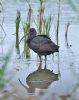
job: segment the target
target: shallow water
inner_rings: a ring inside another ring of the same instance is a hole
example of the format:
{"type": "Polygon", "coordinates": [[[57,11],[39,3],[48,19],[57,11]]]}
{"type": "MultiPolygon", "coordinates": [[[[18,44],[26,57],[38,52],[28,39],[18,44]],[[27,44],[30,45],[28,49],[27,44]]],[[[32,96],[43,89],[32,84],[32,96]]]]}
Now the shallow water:
{"type": "MultiPolygon", "coordinates": [[[[3,43],[0,43],[0,66],[1,66],[5,59],[3,58],[12,46],[13,50],[12,56],[7,68],[6,72],[5,79],[11,78],[10,82],[8,82],[3,90],[0,90],[0,100],[34,100],[32,99],[41,100],[79,100],[79,56],[79,44],[78,46],[79,41],[79,37],[78,33],[79,27],[79,18],[76,12],[74,12],[72,8],[67,2],[68,1],[63,1],[61,4],[61,12],[60,21],[59,40],[59,46],[60,46],[59,50],[59,54],[55,53],[54,58],[52,55],[48,56],[46,64],[46,68],[45,69],[44,58],[43,56],[42,59],[43,60],[41,66],[40,64],[38,56],[31,50],[30,52],[31,56],[30,59],[26,59],[23,54],[23,41],[21,42],[20,47],[20,57],[17,55],[15,47],[15,22],[17,9],[21,11],[22,23],[27,19],[26,18],[26,17],[28,10],[28,4],[24,1],[26,0],[4,0],[2,1],[3,7],[3,13],[0,14],[0,22],[2,25],[2,20],[3,22],[3,26],[4,29],[6,33],[6,36],[3,43]],[[70,26],[68,32],[68,43],[72,46],[67,47],[65,43],[65,29],[66,25],[69,21],[70,22],[70,26]],[[4,18],[4,22],[3,20],[3,16],[4,18]]],[[[56,24],[57,18],[57,3],[55,0],[51,0],[51,1],[46,3],[46,8],[45,12],[46,16],[47,16],[52,13],[52,17],[54,14],[54,24],[56,24]],[[53,2],[53,7],[52,5],[53,2]]],[[[33,0],[31,3],[31,0],[30,1],[34,11],[33,16],[35,19],[36,22],[38,8],[40,3],[35,1],[37,0],[33,0]]],[[[53,41],[56,42],[55,37],[55,32],[54,25],[52,25],[50,36],[53,41]]],[[[22,24],[21,23],[20,28],[20,39],[23,35],[22,24]]],[[[3,36],[4,38],[4,34],[3,29],[2,31],[0,27],[0,38],[1,40],[3,36]]],[[[34,23],[33,23],[32,27],[36,27],[34,23]]]]}

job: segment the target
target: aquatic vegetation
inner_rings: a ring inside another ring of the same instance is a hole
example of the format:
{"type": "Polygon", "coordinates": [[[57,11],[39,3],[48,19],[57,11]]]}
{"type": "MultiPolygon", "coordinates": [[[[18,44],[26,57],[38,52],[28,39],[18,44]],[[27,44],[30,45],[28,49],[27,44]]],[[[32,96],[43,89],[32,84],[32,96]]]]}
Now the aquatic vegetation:
{"type": "Polygon", "coordinates": [[[68,39],[68,31],[70,24],[70,22],[68,22],[66,26],[65,33],[65,43],[67,47],[69,46],[68,39]]]}
{"type": "Polygon", "coordinates": [[[56,38],[57,44],[58,46],[58,42],[59,38],[58,40],[59,36],[58,38],[59,33],[59,29],[60,21],[60,8],[61,4],[60,6],[61,0],[59,0],[58,7],[58,15],[56,28],[56,38]]]}
{"type": "Polygon", "coordinates": [[[24,37],[25,35],[24,40],[24,53],[27,59],[28,58],[30,57],[30,50],[27,44],[26,45],[27,36],[26,36],[29,30],[29,24],[27,23],[25,23],[23,27],[24,33],[24,37]]]}
{"type": "Polygon", "coordinates": [[[0,1],[0,14],[2,14],[2,21],[0,21],[0,32],[2,29],[2,33],[0,33],[1,34],[3,34],[3,36],[0,35],[0,44],[2,44],[6,36],[6,33],[3,27],[4,19],[4,9],[2,3],[2,1],[0,1]]]}
{"type": "Polygon", "coordinates": [[[39,0],[40,4],[38,17],[38,33],[42,34],[43,24],[44,11],[45,10],[44,5],[45,4],[44,0],[39,0]]]}
{"type": "Polygon", "coordinates": [[[40,4],[40,6],[38,10],[39,11],[38,14],[38,18],[37,25],[38,33],[40,34],[44,34],[49,36],[51,27],[52,25],[52,16],[50,14],[46,19],[45,14],[45,2],[47,1],[43,0],[39,0],[40,4]]]}
{"type": "Polygon", "coordinates": [[[51,14],[48,18],[44,19],[43,20],[43,30],[42,34],[48,35],[49,37],[51,27],[52,25],[52,17],[51,14]]]}
{"type": "Polygon", "coordinates": [[[2,25],[0,24],[1,29],[3,30],[4,36],[2,37],[0,37],[1,41],[0,39],[0,44],[2,44],[6,36],[6,33],[2,25]]]}
{"type": "Polygon", "coordinates": [[[10,49],[8,53],[4,58],[6,58],[3,60],[5,60],[2,66],[0,66],[0,89],[3,89],[5,87],[6,83],[7,83],[11,80],[10,79],[6,79],[5,74],[7,67],[8,64],[12,53],[12,49],[10,49]]]}
{"type": "Polygon", "coordinates": [[[19,29],[20,25],[21,17],[20,11],[17,11],[16,22],[16,45],[17,53],[19,54],[20,53],[19,44],[19,29]]]}
{"type": "MultiPolygon", "coordinates": [[[[0,6],[3,10],[2,2],[0,0],[0,6]]],[[[0,10],[0,14],[2,12],[1,8],[0,10]]]]}
{"type": "Polygon", "coordinates": [[[27,19],[23,26],[24,34],[24,51],[26,58],[29,58],[30,56],[30,50],[27,44],[26,43],[28,35],[29,30],[31,26],[32,14],[32,9],[30,5],[29,3],[29,8],[28,12],[27,16],[28,14],[27,19]]]}

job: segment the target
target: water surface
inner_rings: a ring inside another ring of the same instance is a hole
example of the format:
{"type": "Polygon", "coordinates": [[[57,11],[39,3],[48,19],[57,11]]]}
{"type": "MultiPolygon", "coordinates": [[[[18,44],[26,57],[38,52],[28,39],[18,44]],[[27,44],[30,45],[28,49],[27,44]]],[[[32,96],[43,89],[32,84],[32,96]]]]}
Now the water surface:
{"type": "MultiPolygon", "coordinates": [[[[17,10],[20,10],[21,14],[21,18],[20,33],[20,39],[23,35],[22,23],[27,20],[26,19],[26,18],[28,10],[28,5],[26,1],[24,0],[3,0],[2,3],[4,10],[3,8],[3,13],[0,13],[0,23],[2,24],[3,21],[3,27],[6,33],[6,36],[3,43],[0,44],[0,64],[1,66],[3,61],[4,63],[4,59],[2,59],[6,54],[9,50],[10,47],[13,47],[13,51],[11,59],[6,71],[6,75],[5,78],[12,77],[11,80],[6,86],[3,90],[0,90],[0,96],[1,100],[2,100],[3,97],[6,96],[6,100],[20,100],[36,99],[41,100],[39,99],[46,100],[78,100],[79,98],[79,56],[79,44],[78,46],[79,41],[79,37],[78,33],[79,27],[79,18],[77,14],[68,3],[69,2],[65,1],[61,2],[61,9],[60,20],[59,39],[59,46],[60,46],[59,50],[59,54],[55,53],[54,58],[52,55],[48,56],[46,65],[46,69],[45,66],[44,61],[44,57],[42,57],[43,61],[42,60],[42,65],[40,65],[39,59],[37,55],[31,49],[30,53],[31,55],[30,59],[26,59],[22,53],[23,53],[23,45],[24,47],[23,41],[21,42],[20,47],[20,59],[18,54],[17,53],[15,47],[15,22],[17,10]],[[70,46],[68,47],[66,46],[65,41],[65,28],[68,22],[70,22],[70,24],[68,32],[68,42],[70,46]],[[4,21],[3,19],[4,17],[4,21]]],[[[55,42],[56,42],[55,37],[55,31],[54,24],[56,24],[57,18],[58,9],[58,5],[56,0],[49,0],[45,5],[45,14],[46,18],[50,13],[53,17],[54,15],[54,19],[50,34],[50,38],[55,42]]],[[[32,1],[30,0],[30,3],[32,7],[33,11],[33,18],[36,22],[37,21],[37,17],[39,5],[39,4],[40,3],[35,0],[32,1]]],[[[0,27],[0,38],[4,37],[4,33],[2,29],[0,27]]],[[[35,24],[34,22],[31,26],[36,28],[35,24]]]]}

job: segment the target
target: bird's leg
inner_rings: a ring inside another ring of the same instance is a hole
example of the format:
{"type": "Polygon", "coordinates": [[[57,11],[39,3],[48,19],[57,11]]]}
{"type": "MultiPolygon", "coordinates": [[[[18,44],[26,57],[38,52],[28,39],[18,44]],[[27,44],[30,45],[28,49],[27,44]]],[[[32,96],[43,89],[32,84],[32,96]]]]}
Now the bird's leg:
{"type": "Polygon", "coordinates": [[[45,56],[45,70],[46,68],[46,61],[47,59],[45,54],[45,56]]]}
{"type": "Polygon", "coordinates": [[[41,64],[42,62],[42,60],[40,55],[39,54],[40,62],[41,64]]]}
{"type": "Polygon", "coordinates": [[[40,62],[38,69],[39,71],[41,68],[41,66],[42,62],[40,62]]]}

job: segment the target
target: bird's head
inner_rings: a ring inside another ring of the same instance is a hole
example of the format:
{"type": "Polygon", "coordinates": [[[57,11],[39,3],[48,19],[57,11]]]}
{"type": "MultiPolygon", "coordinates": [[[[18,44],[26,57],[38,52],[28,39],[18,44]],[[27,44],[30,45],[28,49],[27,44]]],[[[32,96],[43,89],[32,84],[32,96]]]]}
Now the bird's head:
{"type": "Polygon", "coordinates": [[[37,33],[35,29],[36,28],[30,28],[28,35],[28,39],[29,37],[31,39],[35,37],[37,33]]]}

